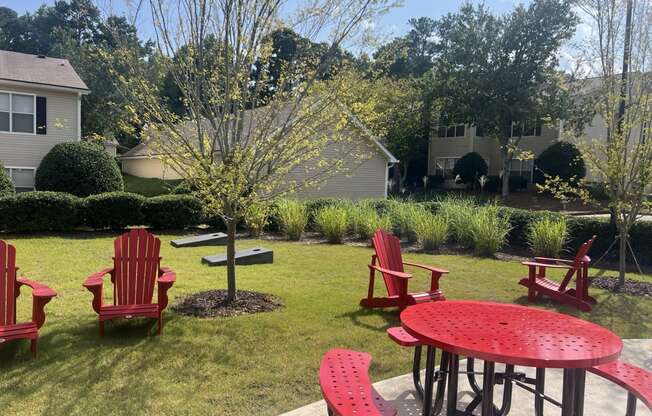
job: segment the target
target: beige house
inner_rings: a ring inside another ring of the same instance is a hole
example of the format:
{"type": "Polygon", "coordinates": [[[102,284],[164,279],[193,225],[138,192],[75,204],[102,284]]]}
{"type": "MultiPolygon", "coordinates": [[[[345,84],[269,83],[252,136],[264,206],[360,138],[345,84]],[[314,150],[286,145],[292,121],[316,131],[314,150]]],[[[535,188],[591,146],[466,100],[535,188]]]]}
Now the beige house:
{"type": "MultiPolygon", "coordinates": [[[[467,153],[477,152],[484,158],[489,167],[489,176],[498,175],[502,169],[498,141],[494,138],[484,137],[477,127],[460,124],[452,126],[440,126],[433,129],[434,133],[429,142],[428,167],[428,175],[440,175],[447,179],[452,180],[452,172],[456,161],[467,153]]],[[[534,124],[523,126],[523,137],[519,144],[519,152],[528,151],[537,156],[550,145],[559,140],[561,133],[561,125],[555,126],[534,124]]],[[[510,171],[510,176],[522,176],[531,184],[533,176],[533,160],[515,160],[511,160],[510,171]]],[[[519,135],[519,127],[515,125],[511,128],[513,137],[519,135]]]]}
{"type": "MultiPolygon", "coordinates": [[[[322,156],[325,159],[344,160],[344,168],[339,172],[331,176],[317,187],[303,189],[297,196],[301,198],[334,197],[355,199],[374,198],[383,198],[387,196],[388,180],[388,169],[398,161],[373,135],[358,119],[351,115],[353,123],[348,133],[355,136],[357,144],[361,142],[365,145],[364,157],[353,156],[350,149],[344,148],[340,144],[332,143],[327,145],[322,156]]],[[[143,178],[180,179],[184,176],[163,164],[162,157],[150,148],[146,142],[142,142],[120,157],[123,173],[143,178]]],[[[288,181],[301,181],[301,175],[307,175],[300,166],[288,177],[288,181]]]]}
{"type": "Polygon", "coordinates": [[[90,92],[87,87],[67,60],[0,50],[0,161],[18,189],[33,189],[35,172],[42,159],[57,143],[81,139],[81,96],[90,92]]]}

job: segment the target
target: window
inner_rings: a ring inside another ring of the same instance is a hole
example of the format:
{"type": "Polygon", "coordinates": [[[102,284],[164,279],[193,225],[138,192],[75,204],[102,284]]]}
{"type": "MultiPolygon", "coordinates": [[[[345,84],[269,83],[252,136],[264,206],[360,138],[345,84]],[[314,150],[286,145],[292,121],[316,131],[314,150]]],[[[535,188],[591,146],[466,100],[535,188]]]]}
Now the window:
{"type": "Polygon", "coordinates": [[[510,177],[516,177],[520,176],[526,179],[531,183],[533,179],[533,160],[522,160],[514,159],[510,161],[510,177]]]}
{"type": "Polygon", "coordinates": [[[455,157],[449,157],[445,158],[435,158],[435,175],[439,175],[445,178],[450,179],[454,177],[452,175],[455,164],[459,158],[455,157]]]}
{"type": "Polygon", "coordinates": [[[456,124],[458,125],[440,126],[437,127],[437,137],[442,138],[461,137],[465,137],[465,124],[456,124]]]}
{"type": "Polygon", "coordinates": [[[511,133],[510,137],[520,137],[522,132],[523,137],[535,137],[541,136],[542,132],[541,124],[538,122],[526,122],[524,123],[512,123],[511,129],[511,133]]]}
{"type": "Polygon", "coordinates": [[[0,92],[0,131],[18,133],[22,133],[35,134],[35,106],[35,96],[33,95],[4,92],[0,92]]]}
{"type": "Polygon", "coordinates": [[[9,176],[12,180],[15,188],[19,191],[24,190],[30,190],[34,188],[35,176],[35,168],[23,167],[5,167],[5,171],[9,176]]]}

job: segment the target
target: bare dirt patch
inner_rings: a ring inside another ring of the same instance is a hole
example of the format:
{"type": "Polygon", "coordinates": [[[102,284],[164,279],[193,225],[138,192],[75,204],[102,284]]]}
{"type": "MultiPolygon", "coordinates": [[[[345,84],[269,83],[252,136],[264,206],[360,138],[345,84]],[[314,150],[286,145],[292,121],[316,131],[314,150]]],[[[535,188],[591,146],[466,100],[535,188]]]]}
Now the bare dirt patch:
{"type": "Polygon", "coordinates": [[[177,313],[184,315],[198,317],[227,317],[266,312],[270,312],[285,307],[280,299],[270,294],[261,293],[250,291],[239,290],[237,293],[237,299],[232,302],[227,302],[227,291],[223,289],[205,291],[185,296],[175,303],[171,308],[177,313]]]}

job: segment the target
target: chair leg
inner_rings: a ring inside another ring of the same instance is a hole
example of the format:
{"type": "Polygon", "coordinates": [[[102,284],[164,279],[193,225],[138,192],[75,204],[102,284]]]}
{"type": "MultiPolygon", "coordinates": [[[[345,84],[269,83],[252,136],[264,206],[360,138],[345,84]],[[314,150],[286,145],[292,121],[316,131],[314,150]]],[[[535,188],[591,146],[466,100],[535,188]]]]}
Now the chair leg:
{"type": "Polygon", "coordinates": [[[31,339],[31,348],[32,357],[35,358],[37,357],[37,338],[33,338],[35,339],[31,339]]]}
{"type": "Polygon", "coordinates": [[[104,336],[104,321],[99,321],[99,334],[100,336],[104,336]]]}

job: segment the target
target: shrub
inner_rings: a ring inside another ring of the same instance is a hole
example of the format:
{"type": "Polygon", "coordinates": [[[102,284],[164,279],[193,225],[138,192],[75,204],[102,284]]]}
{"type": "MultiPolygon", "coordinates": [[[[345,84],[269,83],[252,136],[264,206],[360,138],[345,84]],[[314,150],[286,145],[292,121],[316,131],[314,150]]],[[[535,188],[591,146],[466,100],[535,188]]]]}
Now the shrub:
{"type": "Polygon", "coordinates": [[[162,195],[155,197],[147,198],[143,206],[143,213],[145,224],[158,229],[180,229],[188,226],[200,224],[203,219],[202,205],[198,199],[189,195],[162,195]]]}
{"type": "Polygon", "coordinates": [[[537,220],[531,223],[527,235],[530,248],[535,256],[552,257],[558,257],[564,248],[567,240],[568,234],[566,221],[564,217],[553,219],[545,217],[537,220]]]}
{"type": "Polygon", "coordinates": [[[453,239],[459,244],[468,247],[473,246],[473,237],[470,225],[471,221],[474,216],[477,209],[477,204],[473,199],[460,197],[448,197],[438,202],[439,207],[438,212],[442,217],[446,219],[451,229],[453,239]]]}
{"type": "Polygon", "coordinates": [[[0,197],[6,197],[15,195],[15,188],[13,183],[11,179],[5,170],[3,165],[0,163],[0,197]]]}
{"type": "Polygon", "coordinates": [[[488,165],[482,156],[476,152],[469,152],[456,161],[453,170],[453,177],[459,177],[462,183],[475,186],[479,178],[484,175],[487,175],[488,171],[488,165]]]}
{"type": "Polygon", "coordinates": [[[4,218],[7,231],[64,231],[73,229],[81,224],[80,215],[81,200],[73,195],[64,193],[41,191],[18,193],[7,211],[8,218],[4,218]]]}
{"type": "Polygon", "coordinates": [[[469,226],[473,243],[473,247],[477,254],[484,256],[492,256],[500,250],[507,243],[507,239],[510,229],[509,215],[501,214],[497,205],[485,205],[487,206],[477,207],[474,214],[471,219],[469,226]]]}
{"type": "Polygon", "coordinates": [[[316,221],[316,215],[322,208],[330,206],[339,205],[344,202],[336,198],[330,197],[325,197],[321,198],[310,199],[305,201],[306,209],[308,213],[308,221],[307,228],[314,231],[318,231],[316,221]]]}
{"type": "Polygon", "coordinates": [[[171,193],[174,194],[192,194],[196,189],[190,182],[186,180],[182,180],[182,181],[173,188],[172,187],[171,193]]]}
{"type": "Polygon", "coordinates": [[[341,243],[347,231],[349,223],[349,211],[345,206],[331,205],[321,208],[315,215],[315,222],[318,229],[327,239],[331,243],[341,243]]]}
{"type": "Polygon", "coordinates": [[[397,236],[406,238],[411,242],[417,241],[417,237],[415,231],[415,222],[417,217],[424,208],[413,202],[406,202],[394,201],[390,214],[394,227],[394,231],[397,236]]]}
{"type": "Polygon", "coordinates": [[[115,160],[98,145],[85,142],[67,142],[55,145],[45,156],[36,172],[35,181],[35,188],[42,191],[66,192],[78,196],[85,196],[107,192],[124,191],[124,185],[120,170],[115,160]]]}
{"type": "Polygon", "coordinates": [[[350,224],[351,230],[358,238],[366,240],[370,239],[375,231],[379,229],[390,231],[392,227],[392,223],[391,218],[387,215],[379,214],[372,201],[361,201],[350,208],[350,224]]]}
{"type": "Polygon", "coordinates": [[[244,220],[248,231],[248,234],[252,237],[259,237],[264,229],[268,222],[269,214],[269,207],[263,204],[252,204],[247,207],[245,212],[245,216],[244,220]]]}
{"type": "Polygon", "coordinates": [[[448,237],[449,228],[446,218],[431,213],[423,209],[414,217],[414,229],[419,242],[422,244],[424,249],[429,250],[433,250],[438,249],[441,245],[445,243],[448,237]]]}
{"type": "Polygon", "coordinates": [[[116,229],[123,228],[130,225],[143,225],[143,219],[142,208],[146,198],[139,194],[124,192],[111,192],[95,195],[91,195],[83,200],[83,216],[84,224],[95,229],[102,229],[107,228],[116,229]]]}
{"type": "Polygon", "coordinates": [[[295,200],[281,200],[277,205],[277,213],[281,228],[284,234],[291,240],[300,240],[301,237],[308,223],[308,213],[306,205],[302,202],[295,200]]]}
{"type": "Polygon", "coordinates": [[[577,180],[584,178],[586,174],[585,164],[579,149],[571,142],[560,141],[553,144],[544,150],[535,161],[535,170],[534,181],[537,183],[544,183],[546,174],[552,177],[559,177],[564,180],[567,181],[573,178],[577,180]]]}

